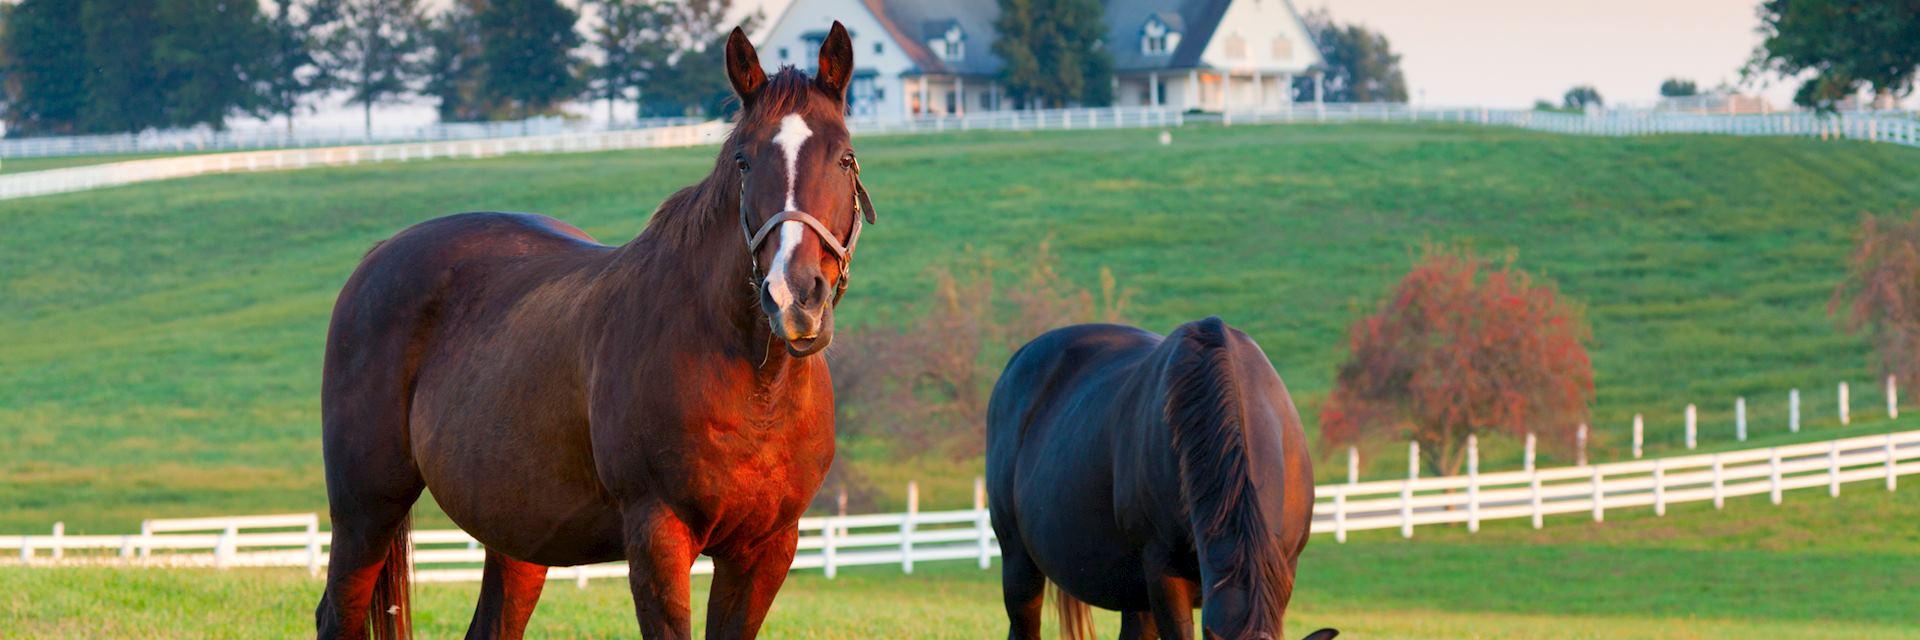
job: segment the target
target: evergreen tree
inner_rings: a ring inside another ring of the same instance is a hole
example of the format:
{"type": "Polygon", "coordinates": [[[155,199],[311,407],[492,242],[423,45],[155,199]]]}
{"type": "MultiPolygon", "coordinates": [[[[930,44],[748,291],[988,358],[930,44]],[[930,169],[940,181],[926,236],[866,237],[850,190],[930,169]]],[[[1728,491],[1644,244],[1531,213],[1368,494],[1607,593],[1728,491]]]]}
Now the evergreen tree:
{"type": "Polygon", "coordinates": [[[1085,105],[1104,105],[1111,101],[1112,57],[1104,46],[1104,6],[1100,0],[1000,0],[1001,14],[995,25],[1000,35],[993,48],[1003,61],[1002,82],[1016,102],[1027,106],[1060,107],[1073,103],[1085,105]]]}
{"type": "Polygon", "coordinates": [[[574,64],[573,51],[582,41],[575,29],[577,15],[556,0],[491,0],[477,15],[483,45],[482,58],[485,95],[513,105],[521,119],[545,111],[564,98],[577,94],[578,81],[573,75],[574,64]]]}
{"type": "Polygon", "coordinates": [[[483,46],[474,9],[470,2],[457,2],[433,18],[424,31],[426,54],[420,71],[423,82],[422,93],[438,100],[437,113],[442,122],[491,119],[498,105],[486,103],[480,90],[483,46]]]}
{"type": "Polygon", "coordinates": [[[349,103],[362,106],[365,131],[371,136],[371,110],[374,105],[386,103],[411,93],[418,66],[417,55],[422,45],[421,30],[426,22],[415,0],[342,0],[339,24],[327,37],[328,69],[349,92],[349,103]]]}
{"type": "Polygon", "coordinates": [[[164,125],[165,92],[152,56],[154,43],[161,29],[155,14],[156,0],[84,0],[80,12],[80,24],[84,39],[84,61],[91,72],[86,75],[86,98],[80,113],[80,129],[93,132],[135,132],[164,125]]]}
{"type": "Polygon", "coordinates": [[[6,118],[10,134],[66,134],[74,132],[86,99],[87,64],[80,54],[86,44],[81,29],[81,0],[24,0],[13,6],[5,22],[5,60],[6,118]]]}
{"type": "Polygon", "coordinates": [[[295,114],[300,111],[307,96],[327,90],[332,86],[332,79],[321,59],[319,50],[326,32],[340,19],[339,0],[268,0],[271,10],[268,19],[268,43],[264,50],[266,71],[262,80],[260,112],[265,115],[277,115],[285,118],[288,133],[292,134],[295,114]]]}
{"type": "Polygon", "coordinates": [[[1698,85],[1693,81],[1680,78],[1670,78],[1660,83],[1659,94],[1664,97],[1685,97],[1698,95],[1698,85]]]}
{"type": "Polygon", "coordinates": [[[669,11],[644,0],[593,0],[599,19],[589,35],[591,43],[600,54],[600,60],[588,66],[583,74],[589,80],[586,93],[587,98],[606,100],[609,120],[614,117],[615,102],[629,97],[630,91],[643,86],[668,64],[673,49],[667,38],[669,11]]]}
{"type": "Polygon", "coordinates": [[[257,111],[264,105],[260,88],[267,84],[271,71],[268,59],[260,56],[261,51],[271,49],[272,34],[255,0],[160,0],[155,14],[161,29],[154,41],[152,58],[159,84],[164,88],[162,123],[171,126],[207,125],[224,130],[226,118],[233,113],[257,111]]]}

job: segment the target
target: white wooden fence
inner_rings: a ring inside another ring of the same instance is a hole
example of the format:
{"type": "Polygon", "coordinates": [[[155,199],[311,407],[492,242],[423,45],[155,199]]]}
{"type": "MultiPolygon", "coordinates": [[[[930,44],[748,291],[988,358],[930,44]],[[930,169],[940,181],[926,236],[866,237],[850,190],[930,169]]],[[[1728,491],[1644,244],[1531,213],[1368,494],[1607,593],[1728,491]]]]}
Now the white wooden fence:
{"type": "Polygon", "coordinates": [[[360,126],[301,126],[290,132],[281,127],[259,125],[220,131],[201,128],[114,134],[28,137],[0,140],[0,158],[47,157],[89,155],[246,150],[485,139],[607,132],[701,123],[704,118],[652,118],[614,122],[576,121],[550,116],[542,116],[518,121],[454,122],[412,126],[376,126],[369,130],[360,126]]]}
{"type": "Polygon", "coordinates": [[[78,191],[117,185],[209,174],[276,170],[452,158],[482,158],[514,154],[588,152],[644,148],[684,147],[718,142],[728,129],[719,121],[695,124],[620,131],[381,145],[369,145],[209,154],[149,159],[0,175],[0,200],[78,191]]]}
{"type": "MultiPolygon", "coordinates": [[[[1480,473],[1476,454],[1464,476],[1419,478],[1415,461],[1409,479],[1317,486],[1312,531],[1344,541],[1351,531],[1397,528],[1409,538],[1417,525],[1463,523],[1473,532],[1486,520],[1529,518],[1536,529],[1551,515],[1580,514],[1602,521],[1608,511],[1648,506],[1662,516],[1671,504],[1712,501],[1718,509],[1728,497],[1768,494],[1776,505],[1789,490],[1823,487],[1836,498],[1845,484],[1870,481],[1895,491],[1900,476],[1920,473],[1920,430],[1785,446],[1584,466],[1480,473]]],[[[51,535],[0,536],[0,564],[43,566],[94,565],[181,567],[304,567],[315,575],[326,562],[327,537],[314,514],[147,521],[137,535],[66,535],[57,523],[51,535]]],[[[910,574],[917,562],[971,560],[985,570],[1000,550],[989,523],[983,483],[976,480],[972,510],[919,511],[917,489],[909,484],[907,512],[802,518],[795,569],[820,569],[830,578],[847,566],[896,565],[910,574]]],[[[462,530],[423,530],[412,533],[417,580],[424,582],[478,581],[485,551],[462,530]]],[[[573,580],[583,588],[589,579],[626,576],[624,562],[550,569],[549,580],[573,580]]],[[[711,573],[712,563],[703,557],[693,566],[693,573],[711,573]]]]}
{"type": "Polygon", "coordinates": [[[1846,112],[1827,114],[1799,111],[1768,114],[1705,114],[1652,111],[1621,111],[1578,113],[1472,107],[1454,108],[1420,108],[1404,104],[1354,104],[1298,105],[1288,108],[1225,112],[1216,116],[1187,116],[1191,119],[1217,120],[1224,125],[1320,122],[1431,122],[1507,126],[1572,135],[1632,136],[1662,134],[1712,134],[1742,136],[1790,136],[1864,140],[1920,147],[1920,119],[1907,112],[1846,112]]]}

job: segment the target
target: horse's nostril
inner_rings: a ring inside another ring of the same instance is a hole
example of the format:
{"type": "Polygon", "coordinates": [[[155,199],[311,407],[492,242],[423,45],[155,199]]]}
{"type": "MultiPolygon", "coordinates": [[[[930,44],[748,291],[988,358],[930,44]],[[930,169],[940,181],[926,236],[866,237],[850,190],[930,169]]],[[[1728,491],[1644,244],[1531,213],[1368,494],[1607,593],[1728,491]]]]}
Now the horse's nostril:
{"type": "Polygon", "coordinates": [[[809,302],[817,302],[826,300],[827,296],[828,286],[827,280],[821,276],[815,276],[812,281],[812,285],[809,290],[807,298],[809,302]]]}

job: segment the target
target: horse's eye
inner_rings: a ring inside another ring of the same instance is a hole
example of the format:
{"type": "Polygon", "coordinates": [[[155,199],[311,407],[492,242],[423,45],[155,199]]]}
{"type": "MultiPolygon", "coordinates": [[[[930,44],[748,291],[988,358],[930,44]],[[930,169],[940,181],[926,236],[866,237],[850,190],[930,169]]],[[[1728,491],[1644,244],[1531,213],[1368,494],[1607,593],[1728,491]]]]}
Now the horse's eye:
{"type": "Polygon", "coordinates": [[[855,155],[851,152],[846,152],[840,160],[840,166],[844,169],[851,169],[855,162],[855,155]]]}
{"type": "Polygon", "coordinates": [[[735,159],[736,165],[739,171],[744,172],[749,171],[749,166],[746,157],[742,154],[737,153],[735,159]]]}

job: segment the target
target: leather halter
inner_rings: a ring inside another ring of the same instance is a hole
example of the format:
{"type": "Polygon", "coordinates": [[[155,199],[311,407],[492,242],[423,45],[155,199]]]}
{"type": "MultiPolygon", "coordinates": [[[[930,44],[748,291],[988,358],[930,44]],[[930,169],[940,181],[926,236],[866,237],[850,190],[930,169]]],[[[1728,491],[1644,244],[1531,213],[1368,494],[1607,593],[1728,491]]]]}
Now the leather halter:
{"type": "Polygon", "coordinates": [[[744,176],[741,182],[741,224],[747,245],[752,269],[752,285],[757,291],[762,284],[762,277],[757,262],[757,253],[778,226],[784,222],[798,222],[813,230],[825,246],[841,263],[841,272],[836,284],[832,304],[837,305],[848,286],[851,269],[851,259],[862,229],[862,217],[868,225],[876,221],[870,197],[859,179],[859,168],[857,158],[849,169],[854,193],[854,219],[852,229],[846,242],[842,244],[833,232],[817,218],[804,211],[786,210],[773,215],[754,232],[751,228],[745,195],[746,183],[744,176]]]}

